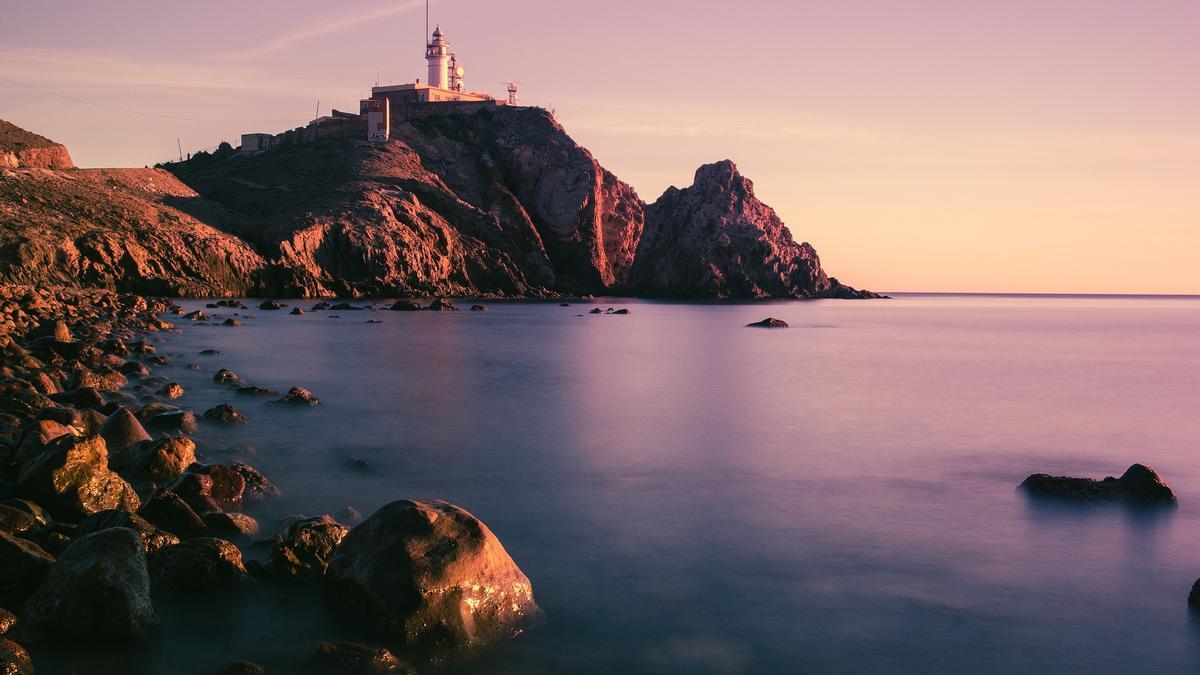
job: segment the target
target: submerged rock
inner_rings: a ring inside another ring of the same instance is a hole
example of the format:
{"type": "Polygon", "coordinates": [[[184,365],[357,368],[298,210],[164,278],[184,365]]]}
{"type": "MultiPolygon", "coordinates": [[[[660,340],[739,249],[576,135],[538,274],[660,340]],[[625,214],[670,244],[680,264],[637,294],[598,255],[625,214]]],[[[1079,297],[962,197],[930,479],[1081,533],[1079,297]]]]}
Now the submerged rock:
{"type": "Polygon", "coordinates": [[[68,547],[27,603],[23,617],[36,630],[84,638],[146,638],[157,628],[158,620],[150,596],[149,578],[142,540],[135,531],[125,528],[112,528],[82,536],[68,547]]]}
{"type": "Polygon", "coordinates": [[[245,415],[229,404],[226,403],[215,406],[204,412],[203,417],[207,420],[220,424],[227,425],[244,425],[249,422],[245,415]]]}
{"type": "Polygon", "coordinates": [[[432,301],[429,306],[425,308],[428,311],[457,311],[457,308],[452,301],[444,298],[437,298],[432,301]]]}
{"type": "Polygon", "coordinates": [[[280,399],[275,403],[304,406],[315,406],[319,404],[319,400],[308,390],[298,386],[292,388],[280,399]]]}
{"type": "Polygon", "coordinates": [[[419,311],[422,309],[419,303],[407,300],[400,300],[391,305],[389,309],[392,311],[419,311]]]}
{"type": "Polygon", "coordinates": [[[229,541],[211,537],[203,537],[189,540],[163,550],[150,561],[151,586],[156,594],[178,597],[184,596],[201,597],[213,594],[224,594],[242,589],[251,580],[246,572],[239,549],[229,541]]]}
{"type": "Polygon", "coordinates": [[[790,326],[785,321],[775,318],[769,317],[758,322],[750,323],[745,327],[760,328],[786,328],[790,326]]]}
{"type": "Polygon", "coordinates": [[[28,652],[20,645],[6,638],[0,638],[0,672],[4,675],[34,675],[34,668],[32,660],[28,652]]]}
{"type": "Polygon", "coordinates": [[[415,675],[416,671],[410,666],[401,661],[391,652],[385,648],[345,642],[325,642],[306,658],[305,665],[309,672],[316,674],[336,673],[340,675],[415,675]]]}
{"type": "Polygon", "coordinates": [[[234,461],[230,468],[241,476],[244,482],[243,503],[254,504],[269,498],[279,497],[282,493],[278,487],[257,469],[240,461],[234,461]]]}
{"type": "Polygon", "coordinates": [[[1119,479],[1110,476],[1098,481],[1094,479],[1033,474],[1024,480],[1020,487],[1032,496],[1056,500],[1092,503],[1123,501],[1128,503],[1148,505],[1176,505],[1177,499],[1173,492],[1152,468],[1141,464],[1133,464],[1119,479]]]}
{"type": "Polygon", "coordinates": [[[384,506],[347,535],[330,560],[324,580],[325,596],[332,607],[393,639],[412,645],[445,649],[473,648],[517,635],[539,615],[530,583],[491,531],[470,513],[447,502],[402,500],[384,506]]]}
{"type": "Polygon", "coordinates": [[[270,578],[278,582],[316,583],[320,581],[335,550],[351,529],[340,524],[327,514],[317,518],[308,518],[292,521],[284,530],[274,548],[265,568],[270,578]]]}
{"type": "Polygon", "coordinates": [[[259,305],[259,310],[270,311],[274,311],[281,310],[282,306],[277,301],[273,300],[266,300],[259,305]]]}

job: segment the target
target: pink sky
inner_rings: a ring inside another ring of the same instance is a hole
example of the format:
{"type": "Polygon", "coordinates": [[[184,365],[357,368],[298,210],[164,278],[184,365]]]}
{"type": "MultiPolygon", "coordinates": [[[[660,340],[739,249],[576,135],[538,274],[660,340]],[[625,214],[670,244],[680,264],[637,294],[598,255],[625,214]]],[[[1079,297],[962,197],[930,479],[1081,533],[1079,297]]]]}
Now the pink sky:
{"type": "MultiPolygon", "coordinates": [[[[670,184],[687,185],[697,164],[733,158],[799,238],[814,243],[828,269],[849,283],[882,290],[1200,293],[1200,2],[1078,0],[985,2],[854,0],[838,2],[619,0],[591,3],[544,0],[435,0],[432,13],[467,66],[467,87],[500,95],[506,78],[524,80],[523,102],[553,108],[569,132],[650,202],[670,184]]],[[[237,140],[239,133],[288,129],[333,106],[352,111],[374,81],[402,82],[423,76],[423,2],[168,2],[13,2],[0,26],[0,76],[107,105],[173,116],[230,122],[196,122],[135,115],[74,103],[0,81],[0,117],[65,143],[81,166],[138,166],[171,158],[180,137],[186,151],[237,140]]]]}

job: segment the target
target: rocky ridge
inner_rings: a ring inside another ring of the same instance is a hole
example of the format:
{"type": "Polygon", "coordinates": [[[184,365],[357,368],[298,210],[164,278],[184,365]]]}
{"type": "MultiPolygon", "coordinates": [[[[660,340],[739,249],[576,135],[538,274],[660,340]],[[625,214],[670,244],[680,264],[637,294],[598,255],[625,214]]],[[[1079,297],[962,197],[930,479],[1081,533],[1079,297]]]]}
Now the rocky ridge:
{"type": "Polygon", "coordinates": [[[811,245],[796,243],[776,214],[754,197],[752,186],[729,161],[702,167],[692,188],[671,189],[650,206],[574,141],[547,110],[505,107],[397,121],[389,144],[364,142],[359,125],[348,124],[317,139],[246,156],[227,146],[157,170],[54,171],[10,168],[0,175],[0,281],[87,285],[172,296],[266,295],[280,297],[544,297],[591,294],[708,297],[868,297],[826,276],[811,245]]]}

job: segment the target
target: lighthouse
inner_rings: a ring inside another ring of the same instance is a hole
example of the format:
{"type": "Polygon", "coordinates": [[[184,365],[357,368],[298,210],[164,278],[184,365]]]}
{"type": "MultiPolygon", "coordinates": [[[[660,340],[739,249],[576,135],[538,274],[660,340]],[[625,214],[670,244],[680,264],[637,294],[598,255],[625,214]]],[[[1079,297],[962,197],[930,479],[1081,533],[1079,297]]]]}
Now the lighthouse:
{"type": "Polygon", "coordinates": [[[426,50],[426,57],[428,64],[428,86],[444,89],[450,89],[450,63],[451,59],[450,46],[446,41],[444,35],[438,26],[435,30],[426,50]]]}

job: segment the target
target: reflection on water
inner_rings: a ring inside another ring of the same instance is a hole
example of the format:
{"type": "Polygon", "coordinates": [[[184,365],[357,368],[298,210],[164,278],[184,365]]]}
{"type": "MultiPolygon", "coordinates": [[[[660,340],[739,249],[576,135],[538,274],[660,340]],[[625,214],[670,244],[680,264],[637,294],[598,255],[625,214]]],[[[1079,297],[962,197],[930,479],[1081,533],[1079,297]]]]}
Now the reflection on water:
{"type": "MultiPolygon", "coordinates": [[[[349,504],[366,513],[398,497],[439,497],[464,505],[489,524],[532,580],[547,620],[539,629],[473,663],[479,672],[1047,671],[1193,670],[1200,661],[1200,631],[1186,613],[1185,595],[1199,573],[1200,435],[1195,415],[1200,368],[1200,300],[1166,299],[906,296],[887,302],[833,301],[714,305],[630,302],[631,316],[584,316],[587,306],[494,303],[488,313],[318,313],[296,316],[251,310],[242,328],[194,325],[159,350],[176,358],[167,373],[187,388],[186,403],[200,409],[229,399],[245,411],[252,424],[217,440],[257,446],[255,464],[284,487],[285,497],[253,512],[267,526],[288,513],[335,513],[349,504]],[[1027,474],[1118,475],[1135,460],[1155,466],[1181,498],[1178,511],[1152,513],[1031,503],[1015,487],[1027,474]],[[253,384],[275,388],[305,385],[324,401],[314,410],[282,410],[232,397],[209,378],[225,366],[253,384]],[[789,321],[788,331],[748,330],[741,326],[769,315],[789,321]],[[349,457],[368,461],[370,472],[347,469],[349,457]],[[196,356],[207,347],[224,355],[196,356]]],[[[225,656],[285,664],[339,633],[307,597],[267,590],[232,611],[171,616],[144,669],[210,665],[225,656]]]]}

